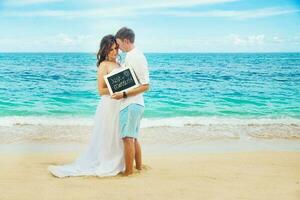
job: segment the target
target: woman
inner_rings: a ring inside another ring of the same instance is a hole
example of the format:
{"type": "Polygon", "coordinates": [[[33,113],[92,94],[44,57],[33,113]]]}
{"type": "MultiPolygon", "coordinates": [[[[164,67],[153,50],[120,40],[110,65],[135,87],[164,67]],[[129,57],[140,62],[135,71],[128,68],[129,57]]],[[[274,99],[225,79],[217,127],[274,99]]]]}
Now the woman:
{"type": "Polygon", "coordinates": [[[107,35],[101,40],[100,47],[97,57],[98,63],[97,61],[98,72],[97,70],[98,88],[99,94],[102,96],[97,108],[94,120],[94,126],[92,135],[87,149],[72,163],[59,166],[49,166],[48,169],[55,177],[79,176],[85,176],[89,175],[94,176],[113,176],[125,170],[124,162],[123,143],[118,134],[119,114],[119,100],[115,100],[110,97],[109,92],[104,80],[104,75],[108,74],[120,67],[116,60],[118,55],[118,47],[114,35],[107,35]]]}

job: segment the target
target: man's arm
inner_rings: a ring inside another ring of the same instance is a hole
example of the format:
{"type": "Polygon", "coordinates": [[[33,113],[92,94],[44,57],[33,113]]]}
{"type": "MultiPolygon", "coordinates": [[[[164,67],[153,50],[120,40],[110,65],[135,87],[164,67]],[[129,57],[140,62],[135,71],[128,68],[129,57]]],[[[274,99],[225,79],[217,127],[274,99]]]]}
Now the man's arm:
{"type": "MultiPolygon", "coordinates": [[[[138,79],[140,84],[138,87],[127,91],[126,94],[129,98],[129,96],[134,96],[138,94],[142,93],[148,90],[149,90],[149,77],[148,64],[146,59],[145,56],[141,55],[143,56],[139,56],[138,59],[131,59],[129,63],[132,63],[128,65],[131,66],[132,66],[138,79]]],[[[123,98],[123,93],[119,93],[112,94],[112,98],[115,99],[119,99],[123,98]]]]}
{"type": "MultiPolygon", "coordinates": [[[[129,98],[129,96],[134,96],[138,94],[142,93],[149,90],[150,86],[149,84],[143,84],[145,85],[141,85],[136,88],[131,89],[126,92],[126,94],[129,98]]],[[[118,92],[116,93],[115,93],[110,97],[114,99],[119,99],[123,98],[123,92],[118,92]]]]}

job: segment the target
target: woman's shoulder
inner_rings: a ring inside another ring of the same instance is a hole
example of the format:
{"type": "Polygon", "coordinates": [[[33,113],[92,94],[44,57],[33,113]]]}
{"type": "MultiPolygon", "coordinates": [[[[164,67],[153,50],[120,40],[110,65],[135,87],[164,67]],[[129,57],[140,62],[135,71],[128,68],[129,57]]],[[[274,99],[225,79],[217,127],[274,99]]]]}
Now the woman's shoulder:
{"type": "Polygon", "coordinates": [[[106,74],[108,74],[114,70],[115,69],[120,67],[121,65],[119,63],[115,63],[107,61],[103,61],[99,66],[99,69],[105,71],[106,74]]]}
{"type": "Polygon", "coordinates": [[[99,67],[104,67],[113,66],[119,63],[116,63],[108,61],[104,61],[100,63],[99,67]]]}
{"type": "Polygon", "coordinates": [[[106,68],[106,66],[110,63],[106,61],[102,61],[99,66],[99,68],[106,68]]]}
{"type": "Polygon", "coordinates": [[[104,61],[102,62],[101,62],[98,68],[99,69],[107,71],[110,67],[111,65],[112,64],[108,61],[104,61]]]}

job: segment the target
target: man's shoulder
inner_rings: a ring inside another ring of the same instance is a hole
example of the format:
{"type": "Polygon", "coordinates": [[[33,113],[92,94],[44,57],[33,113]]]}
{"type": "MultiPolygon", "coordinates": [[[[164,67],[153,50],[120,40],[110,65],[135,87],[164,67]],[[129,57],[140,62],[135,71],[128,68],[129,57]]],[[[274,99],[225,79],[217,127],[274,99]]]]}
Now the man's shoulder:
{"type": "Polygon", "coordinates": [[[145,63],[143,62],[147,63],[147,61],[145,55],[144,56],[143,52],[139,51],[135,51],[134,53],[127,55],[126,54],[125,61],[126,62],[129,64],[129,63],[133,63],[138,62],[138,63],[142,62],[145,63]]]}
{"type": "Polygon", "coordinates": [[[139,57],[145,57],[144,53],[139,49],[137,48],[133,48],[135,49],[131,52],[127,53],[126,57],[130,58],[139,57]]]}

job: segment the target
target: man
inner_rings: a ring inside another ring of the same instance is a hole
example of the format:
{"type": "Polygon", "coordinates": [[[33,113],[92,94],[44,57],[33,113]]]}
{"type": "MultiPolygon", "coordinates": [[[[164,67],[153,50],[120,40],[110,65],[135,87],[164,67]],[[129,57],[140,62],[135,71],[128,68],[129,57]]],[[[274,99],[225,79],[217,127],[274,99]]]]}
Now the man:
{"type": "Polygon", "coordinates": [[[147,61],[143,53],[136,48],[134,44],[135,36],[134,32],[130,29],[126,27],[122,27],[115,35],[119,47],[122,51],[127,53],[125,59],[125,67],[131,67],[134,71],[140,84],[138,87],[121,93],[115,93],[111,98],[117,99],[121,99],[120,118],[120,136],[122,137],[124,145],[125,167],[126,168],[124,174],[126,176],[133,174],[133,165],[134,159],[136,164],[136,169],[141,170],[142,168],[142,158],[141,147],[138,139],[140,124],[143,115],[144,109],[144,104],[143,93],[149,89],[149,74],[147,61]]]}

